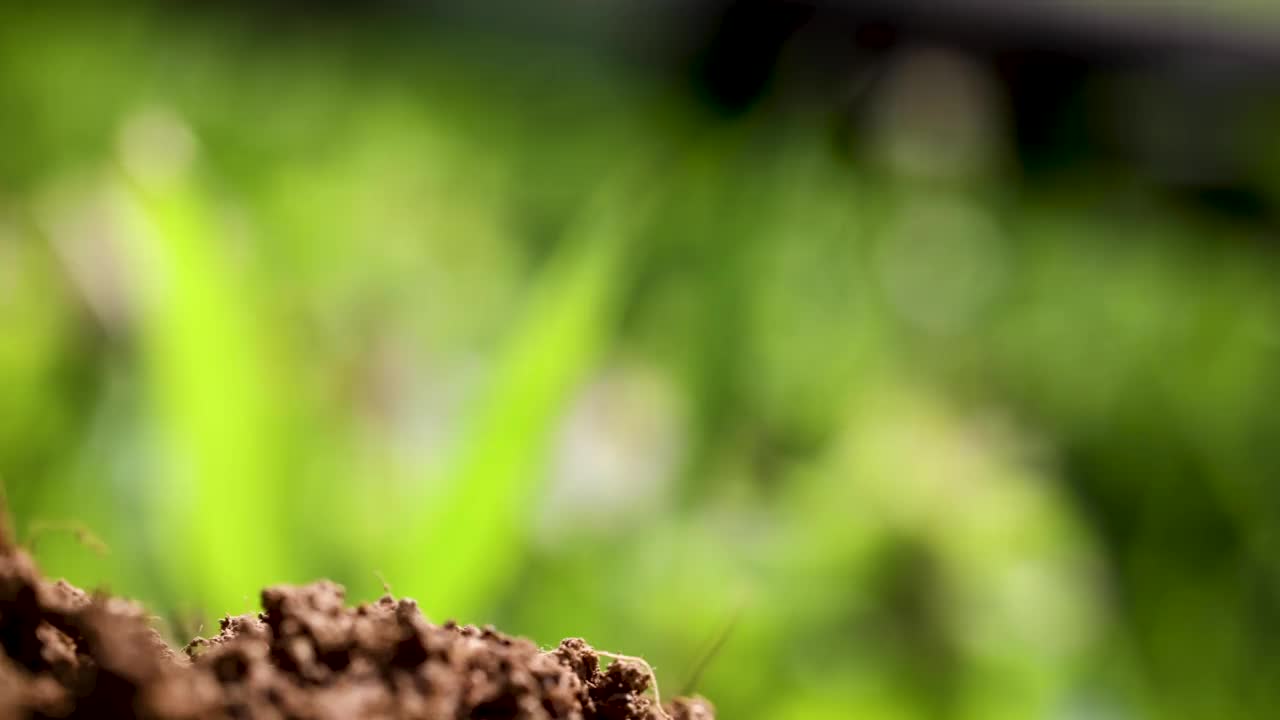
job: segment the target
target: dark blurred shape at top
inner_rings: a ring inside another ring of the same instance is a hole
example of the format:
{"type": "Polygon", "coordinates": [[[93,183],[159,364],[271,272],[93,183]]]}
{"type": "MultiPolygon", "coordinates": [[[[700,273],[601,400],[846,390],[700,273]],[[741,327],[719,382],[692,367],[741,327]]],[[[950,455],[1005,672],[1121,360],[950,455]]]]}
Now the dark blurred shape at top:
{"type": "Polygon", "coordinates": [[[816,10],[813,5],[772,0],[741,0],[726,7],[713,35],[701,56],[696,71],[698,85],[707,99],[730,114],[748,109],[764,92],[782,50],[795,31],[813,16],[816,10]]]}
{"type": "Polygon", "coordinates": [[[1256,11],[1256,18],[1218,3],[982,0],[634,0],[469,3],[438,0],[388,0],[356,6],[335,3],[309,4],[279,0],[238,7],[273,20],[272,33],[305,32],[312,24],[347,24],[356,16],[412,36],[414,26],[460,27],[520,39],[522,47],[572,47],[684,85],[704,106],[729,119],[764,104],[782,112],[797,102],[862,117],[893,59],[918,48],[939,48],[964,56],[995,78],[1007,104],[1018,168],[1031,181],[1079,170],[1116,169],[1183,193],[1212,209],[1255,217],[1269,215],[1268,202],[1253,189],[1261,171],[1247,138],[1258,131],[1260,110],[1280,106],[1280,12],[1256,11]]]}
{"type": "MultiPolygon", "coordinates": [[[[1008,101],[1019,163],[1028,179],[1100,164],[1121,168],[1191,194],[1191,198],[1231,214],[1263,215],[1266,203],[1249,186],[1256,170],[1241,141],[1262,108],[1280,101],[1280,28],[1269,15],[1258,20],[1231,16],[1215,4],[1058,2],[1031,3],[1014,0],[818,0],[811,2],[744,0],[726,6],[694,74],[704,95],[722,109],[744,111],[769,90],[772,77],[779,101],[846,103],[854,77],[870,78],[873,87],[891,58],[912,48],[937,47],[960,53],[987,68],[1000,82],[1008,101]]],[[[852,110],[858,115],[862,101],[874,101],[874,92],[856,95],[852,110]]]]}

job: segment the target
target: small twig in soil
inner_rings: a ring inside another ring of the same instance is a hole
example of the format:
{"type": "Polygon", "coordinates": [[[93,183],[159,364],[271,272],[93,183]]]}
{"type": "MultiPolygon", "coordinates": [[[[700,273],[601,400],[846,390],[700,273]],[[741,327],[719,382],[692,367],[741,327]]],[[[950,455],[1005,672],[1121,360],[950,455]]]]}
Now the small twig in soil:
{"type": "Polygon", "coordinates": [[[9,513],[9,506],[7,494],[7,487],[3,476],[0,474],[0,548],[7,547],[12,541],[16,541],[16,533],[12,532],[13,525],[11,517],[9,513]]]}
{"type": "Polygon", "coordinates": [[[666,711],[662,704],[657,677],[651,665],[645,660],[639,657],[620,654],[610,652],[597,649],[595,651],[597,655],[609,658],[616,661],[623,660],[635,662],[641,665],[647,671],[652,686],[655,701],[655,705],[659,714],[667,720],[672,720],[670,715],[666,711]]]}
{"type": "Polygon", "coordinates": [[[110,554],[109,546],[92,532],[85,524],[77,522],[46,522],[34,521],[28,527],[26,546],[34,553],[38,539],[50,533],[63,532],[72,534],[77,543],[99,556],[105,556],[110,554]]]}
{"type": "Polygon", "coordinates": [[[693,666],[686,681],[680,691],[680,696],[688,696],[693,692],[706,669],[720,652],[737,626],[742,614],[743,607],[740,603],[727,622],[702,652],[693,666]]]}

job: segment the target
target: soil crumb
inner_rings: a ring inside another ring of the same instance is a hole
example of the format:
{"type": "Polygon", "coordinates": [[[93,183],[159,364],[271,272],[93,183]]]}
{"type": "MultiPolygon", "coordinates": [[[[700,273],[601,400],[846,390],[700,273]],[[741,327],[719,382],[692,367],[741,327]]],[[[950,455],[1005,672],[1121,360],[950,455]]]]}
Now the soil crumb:
{"type": "Polygon", "coordinates": [[[546,653],[530,641],[485,628],[428,622],[413,600],[385,596],[375,602],[348,607],[342,587],[326,580],[300,587],[276,586],[262,591],[262,613],[224,617],[218,635],[193,640],[181,651],[174,651],[160,638],[142,607],[121,599],[86,593],[62,581],[45,580],[26,551],[0,541],[0,720],[27,718],[146,718],[158,720],[206,718],[269,719],[349,719],[354,718],[519,720],[714,720],[712,706],[704,700],[679,698],[660,708],[646,692],[651,680],[647,666],[622,659],[601,668],[600,655],[582,639],[568,639],[546,653]]]}

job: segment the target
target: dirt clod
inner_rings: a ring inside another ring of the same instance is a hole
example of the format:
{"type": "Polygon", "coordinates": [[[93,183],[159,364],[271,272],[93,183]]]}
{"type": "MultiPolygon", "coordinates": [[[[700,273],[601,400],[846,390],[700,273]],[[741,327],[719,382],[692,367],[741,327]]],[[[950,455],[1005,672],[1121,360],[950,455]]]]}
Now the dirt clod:
{"type": "Polygon", "coordinates": [[[0,540],[0,719],[136,717],[160,720],[207,718],[290,719],[393,718],[504,720],[714,720],[710,704],[700,699],[677,699],[661,709],[647,693],[653,672],[638,659],[619,658],[601,670],[601,654],[579,638],[568,639],[547,653],[528,640],[505,635],[491,628],[430,623],[412,600],[384,596],[375,602],[348,607],[343,588],[326,580],[301,587],[277,586],[262,591],[263,613],[224,617],[216,636],[194,639],[179,653],[167,647],[140,606],[116,598],[88,594],[64,582],[43,580],[28,553],[0,540]]]}

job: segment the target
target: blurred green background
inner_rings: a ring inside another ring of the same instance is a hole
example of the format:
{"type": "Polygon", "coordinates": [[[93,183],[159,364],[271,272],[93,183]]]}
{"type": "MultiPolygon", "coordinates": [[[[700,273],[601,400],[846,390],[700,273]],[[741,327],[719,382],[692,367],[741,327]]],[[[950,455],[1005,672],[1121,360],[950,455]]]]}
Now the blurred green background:
{"type": "MultiPolygon", "coordinates": [[[[994,74],[957,52],[918,49],[893,55],[856,114],[836,103],[790,102],[782,80],[749,110],[725,114],[647,63],[611,58],[592,47],[464,22],[376,13],[310,18],[295,6],[263,14],[166,6],[0,10],[0,471],[18,532],[49,574],[141,599],[161,614],[174,637],[210,630],[213,617],[255,609],[261,585],[333,577],[361,601],[382,593],[379,575],[434,619],[494,624],[549,646],[565,635],[651,659],[668,694],[691,682],[729,718],[1263,718],[1280,705],[1280,411],[1280,268],[1272,203],[1280,202],[1280,156],[1272,105],[1257,102],[1238,128],[1200,128],[1228,138],[1254,205],[1206,204],[1109,155],[1031,179],[1020,160],[1009,105],[994,74]]],[[[1094,113],[1135,82],[1123,77],[1088,85],[1079,112],[1094,113]]],[[[1160,134],[1160,103],[1147,115],[1117,115],[1137,137],[1160,134]]]]}

